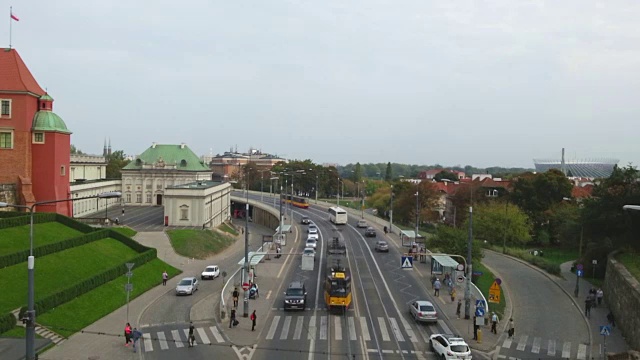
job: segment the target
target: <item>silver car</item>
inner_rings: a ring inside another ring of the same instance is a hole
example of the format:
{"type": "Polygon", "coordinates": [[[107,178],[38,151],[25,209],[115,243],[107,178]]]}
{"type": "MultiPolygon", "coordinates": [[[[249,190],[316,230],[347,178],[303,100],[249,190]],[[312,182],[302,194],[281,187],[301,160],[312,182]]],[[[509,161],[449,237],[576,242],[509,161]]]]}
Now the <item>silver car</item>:
{"type": "Polygon", "coordinates": [[[423,322],[437,322],[438,319],[436,310],[432,303],[428,301],[419,300],[412,302],[409,306],[409,310],[411,315],[416,321],[423,322]]]}
{"type": "Polygon", "coordinates": [[[188,277],[180,280],[176,287],[176,295],[192,295],[196,290],[197,292],[198,288],[199,283],[196,277],[188,277]]]}
{"type": "Polygon", "coordinates": [[[388,244],[386,241],[382,240],[378,240],[376,243],[375,247],[375,251],[382,252],[389,252],[389,249],[388,244]]]}

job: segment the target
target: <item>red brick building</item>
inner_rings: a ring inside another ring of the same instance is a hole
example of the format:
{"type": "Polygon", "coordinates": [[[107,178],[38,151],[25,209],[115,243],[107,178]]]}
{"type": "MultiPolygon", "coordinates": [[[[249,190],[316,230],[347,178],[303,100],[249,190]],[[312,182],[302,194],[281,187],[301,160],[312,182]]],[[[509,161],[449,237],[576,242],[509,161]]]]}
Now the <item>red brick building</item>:
{"type": "MultiPolygon", "coordinates": [[[[70,153],[70,132],[61,118],[52,111],[53,100],[39,85],[15,49],[0,49],[0,185],[16,185],[15,203],[23,205],[31,205],[35,202],[66,199],[70,197],[69,173],[70,153]]],[[[43,212],[55,212],[69,216],[72,214],[72,202],[60,202],[47,205],[39,205],[37,211],[43,212]]]]}

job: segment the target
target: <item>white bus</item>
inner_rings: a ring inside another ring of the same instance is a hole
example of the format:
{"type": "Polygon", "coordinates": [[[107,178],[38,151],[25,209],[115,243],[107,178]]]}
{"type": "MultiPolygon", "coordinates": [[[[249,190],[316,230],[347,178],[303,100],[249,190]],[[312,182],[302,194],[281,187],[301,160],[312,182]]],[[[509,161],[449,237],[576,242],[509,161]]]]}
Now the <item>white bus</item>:
{"type": "Polygon", "coordinates": [[[330,215],[330,221],[337,225],[340,224],[347,224],[347,212],[343,209],[339,207],[329,207],[328,211],[330,215]]]}

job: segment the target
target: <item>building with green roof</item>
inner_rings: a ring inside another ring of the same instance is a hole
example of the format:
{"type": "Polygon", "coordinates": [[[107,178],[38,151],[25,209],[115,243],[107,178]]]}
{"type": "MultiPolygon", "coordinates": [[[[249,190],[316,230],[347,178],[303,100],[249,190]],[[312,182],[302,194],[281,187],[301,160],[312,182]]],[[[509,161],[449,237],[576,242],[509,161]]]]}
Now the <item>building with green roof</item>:
{"type": "Polygon", "coordinates": [[[123,203],[130,205],[163,205],[163,197],[166,188],[200,181],[207,181],[212,179],[212,172],[186,144],[177,145],[153,144],[122,169],[123,203]]]}

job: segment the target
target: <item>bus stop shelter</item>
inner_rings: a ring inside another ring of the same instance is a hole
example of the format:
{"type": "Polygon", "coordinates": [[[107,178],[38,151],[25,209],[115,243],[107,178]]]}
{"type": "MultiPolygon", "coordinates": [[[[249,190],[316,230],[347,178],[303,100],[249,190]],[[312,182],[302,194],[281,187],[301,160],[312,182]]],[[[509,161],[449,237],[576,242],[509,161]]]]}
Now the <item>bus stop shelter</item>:
{"type": "MultiPolygon", "coordinates": [[[[248,253],[249,263],[249,267],[250,269],[248,278],[252,283],[256,274],[255,273],[255,269],[258,264],[263,261],[263,260],[267,254],[267,252],[250,252],[248,253]]],[[[243,257],[238,263],[238,265],[244,266],[245,258],[243,257]]]]}
{"type": "Polygon", "coordinates": [[[420,244],[424,244],[424,240],[426,239],[418,234],[416,238],[416,232],[412,230],[401,230],[400,233],[400,237],[402,244],[402,246],[408,246],[412,247],[412,246],[420,244]]]}
{"type": "Polygon", "coordinates": [[[455,278],[458,262],[451,257],[447,255],[431,255],[431,271],[432,277],[440,277],[445,280],[445,284],[449,285],[449,281],[454,282],[455,278]]]}

